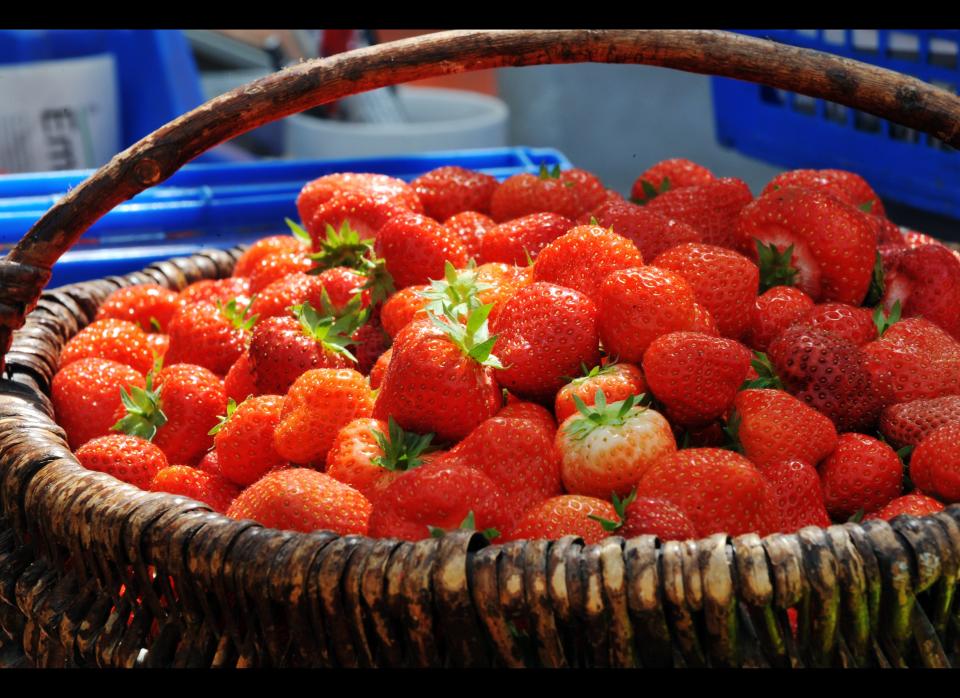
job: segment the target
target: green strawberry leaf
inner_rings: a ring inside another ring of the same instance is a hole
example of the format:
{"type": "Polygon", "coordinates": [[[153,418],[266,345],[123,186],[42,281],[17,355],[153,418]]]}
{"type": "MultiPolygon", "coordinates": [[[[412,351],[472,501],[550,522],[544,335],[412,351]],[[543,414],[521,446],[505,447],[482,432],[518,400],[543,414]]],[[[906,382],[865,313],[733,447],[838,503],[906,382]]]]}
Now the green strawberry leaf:
{"type": "Polygon", "coordinates": [[[310,259],[314,261],[315,266],[310,273],[316,273],[337,267],[347,267],[351,269],[361,270],[365,268],[365,260],[374,254],[373,250],[374,238],[361,238],[359,233],[352,228],[348,221],[344,220],[338,232],[330,223],[325,226],[325,238],[319,241],[319,250],[315,253],[310,255],[310,259]]]}
{"type": "Polygon", "coordinates": [[[642,178],[641,182],[641,186],[644,196],[642,203],[646,203],[653,199],[660,193],[656,187],[648,181],[642,178]]]}
{"type": "Polygon", "coordinates": [[[871,213],[876,203],[876,200],[872,199],[858,205],[857,207],[859,210],[869,214],[871,213]]]}
{"type": "Polygon", "coordinates": [[[390,471],[404,471],[414,469],[422,464],[422,456],[436,449],[431,444],[434,434],[430,433],[423,435],[405,431],[394,419],[392,415],[388,417],[388,428],[389,438],[377,429],[371,431],[384,455],[372,457],[371,462],[390,471]]]}
{"type": "Polygon", "coordinates": [[[162,409],[160,400],[162,387],[154,390],[152,386],[154,375],[152,371],[146,375],[145,390],[136,386],[131,386],[129,391],[121,386],[120,390],[122,404],[126,410],[126,415],[119,420],[112,426],[111,430],[135,436],[151,441],[155,436],[159,428],[165,425],[168,420],[162,409]]]}
{"type": "Polygon", "coordinates": [[[312,239],[309,233],[300,225],[289,218],[285,218],[285,221],[293,236],[299,240],[308,244],[312,245],[312,239]]]}
{"type": "Polygon", "coordinates": [[[783,252],[779,251],[775,243],[766,244],[755,238],[755,243],[757,247],[760,272],[760,285],[759,290],[760,294],[776,286],[796,286],[796,278],[798,271],[792,264],[794,245],[789,245],[783,252]]]}
{"type": "Polygon", "coordinates": [[[623,426],[627,421],[648,408],[641,404],[645,395],[630,396],[625,400],[607,404],[606,397],[602,390],[598,389],[595,394],[593,406],[588,406],[577,396],[573,395],[573,401],[577,410],[581,416],[566,423],[564,430],[573,440],[580,441],[584,439],[597,429],[603,427],[615,427],[623,426]]]}
{"type": "Polygon", "coordinates": [[[871,279],[864,305],[869,306],[873,306],[880,303],[885,293],[885,286],[883,262],[879,250],[875,254],[875,261],[872,272],[871,279]]]}
{"type": "Polygon", "coordinates": [[[894,302],[889,314],[885,312],[882,306],[878,305],[874,310],[872,317],[878,332],[878,337],[882,337],[889,328],[900,321],[902,313],[901,305],[899,300],[894,302]]]}
{"type": "Polygon", "coordinates": [[[897,456],[902,462],[907,463],[915,448],[915,445],[907,445],[896,451],[897,456]]]}
{"type": "Polygon", "coordinates": [[[671,183],[668,177],[664,177],[661,182],[658,193],[662,194],[670,191],[671,187],[671,183]]]}
{"type": "Polygon", "coordinates": [[[739,390],[753,389],[758,388],[771,388],[783,390],[784,388],[783,384],[776,372],[776,370],[764,352],[754,351],[754,357],[751,361],[751,365],[759,376],[755,379],[746,381],[740,386],[739,390]]]}
{"type": "Polygon", "coordinates": [[[160,323],[156,317],[151,316],[149,319],[149,323],[151,328],[154,332],[161,333],[164,331],[160,323]]]}
{"type": "MultiPolygon", "coordinates": [[[[471,530],[476,531],[475,517],[474,513],[471,509],[458,527],[458,530],[471,530]]],[[[448,532],[440,527],[428,525],[428,529],[432,538],[441,538],[448,532]]],[[[493,540],[501,535],[500,531],[491,527],[479,532],[489,540],[493,540]]]]}
{"type": "Polygon", "coordinates": [[[229,398],[227,404],[226,414],[218,417],[218,424],[216,425],[208,431],[208,435],[216,435],[230,419],[236,411],[238,404],[233,398],[229,398]]]}
{"type": "Polygon", "coordinates": [[[237,299],[232,299],[225,305],[219,300],[216,301],[216,305],[219,310],[221,315],[232,324],[235,329],[239,329],[247,332],[251,330],[259,318],[258,314],[249,315],[256,296],[252,296],[247,305],[242,308],[238,306],[237,299]]]}
{"type": "Polygon", "coordinates": [[[595,216],[591,216],[589,223],[592,226],[598,226],[600,225],[598,221],[595,216]]]}
{"type": "Polygon", "coordinates": [[[859,508],[848,520],[849,523],[860,523],[863,519],[865,512],[864,508],[859,508]]]}
{"type": "Polygon", "coordinates": [[[741,420],[740,414],[733,409],[727,422],[722,429],[728,440],[720,448],[734,451],[744,455],[744,449],[739,437],[739,431],[741,420]]]}

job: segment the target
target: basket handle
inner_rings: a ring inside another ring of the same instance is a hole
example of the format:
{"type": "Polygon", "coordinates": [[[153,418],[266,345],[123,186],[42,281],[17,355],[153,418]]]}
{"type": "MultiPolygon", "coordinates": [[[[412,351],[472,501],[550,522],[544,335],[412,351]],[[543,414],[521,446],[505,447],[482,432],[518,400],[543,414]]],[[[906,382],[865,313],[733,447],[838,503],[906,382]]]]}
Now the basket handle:
{"type": "Polygon", "coordinates": [[[740,79],[830,100],[930,134],[960,149],[960,97],[900,73],[829,54],[721,31],[701,30],[503,30],[499,31],[448,31],[374,46],[298,64],[221,95],[161,127],[116,156],[47,211],[0,264],[0,366],[12,340],[12,332],[22,326],[26,315],[35,305],[55,263],[93,223],[122,202],[170,177],[183,165],[218,144],[270,122],[363,91],[423,78],[490,68],[583,62],[644,64],[740,79]]]}

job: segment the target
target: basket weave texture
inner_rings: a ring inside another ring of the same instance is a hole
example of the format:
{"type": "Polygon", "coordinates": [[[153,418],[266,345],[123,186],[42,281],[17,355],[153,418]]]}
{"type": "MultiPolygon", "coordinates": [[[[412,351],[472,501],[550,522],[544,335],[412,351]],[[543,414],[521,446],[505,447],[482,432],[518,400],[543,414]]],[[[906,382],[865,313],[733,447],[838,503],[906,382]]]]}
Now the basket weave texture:
{"type": "MultiPolygon", "coordinates": [[[[212,251],[155,264],[142,272],[64,287],[38,295],[53,263],[98,215],[175,171],[179,165],[222,139],[325,100],[398,80],[491,66],[574,61],[642,62],[753,79],[787,89],[795,87],[789,63],[764,71],[758,65],[766,54],[802,57],[806,54],[707,32],[481,32],[406,42],[412,49],[371,51],[384,75],[366,76],[347,57],[251,85],[187,115],[125,152],[53,208],[0,265],[0,350],[6,348],[6,372],[0,384],[0,643],[18,644],[37,666],[361,666],[721,666],[944,666],[960,665],[960,605],[955,602],[960,555],[960,505],[933,516],[804,529],[795,534],[662,542],[650,536],[626,540],[615,536],[590,546],[575,538],[490,545],[483,536],[466,530],[414,543],[319,532],[302,535],[229,519],[190,499],[143,491],[80,466],[53,419],[48,390],[64,343],[92,320],[99,304],[117,287],[153,281],[177,290],[196,280],[228,276],[240,251],[212,251]],[[296,101],[276,99],[285,80],[302,91],[296,101]],[[332,74],[330,91],[317,77],[332,74]]],[[[858,100],[883,117],[905,112],[902,122],[956,144],[960,139],[959,102],[902,81],[882,89],[869,81],[890,77],[824,58],[806,93],[851,104],[858,100]]]]}

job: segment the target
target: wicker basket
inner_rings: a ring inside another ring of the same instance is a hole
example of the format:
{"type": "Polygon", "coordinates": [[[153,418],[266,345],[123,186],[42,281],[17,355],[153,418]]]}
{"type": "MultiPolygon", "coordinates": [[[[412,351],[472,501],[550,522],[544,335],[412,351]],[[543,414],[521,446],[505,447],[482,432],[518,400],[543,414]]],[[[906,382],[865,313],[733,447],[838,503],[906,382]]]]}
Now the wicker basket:
{"type": "Polygon", "coordinates": [[[488,545],[483,536],[464,531],[414,543],[329,534],[283,532],[225,518],[193,500],[138,489],[79,466],[55,422],[47,394],[63,343],[92,319],[99,303],[116,287],[149,281],[180,289],[191,281],[229,275],[238,252],[213,252],[162,262],[139,273],[69,286],[39,295],[53,263],[93,221],[120,202],[171,175],[180,165],[217,143],[266,122],[354,92],[431,75],[498,66],[587,61],[645,63],[747,79],[844,103],[926,132],[960,148],[960,100],[910,78],[838,58],[717,32],[675,31],[448,32],[303,64],[230,93],[169,124],[114,159],[50,211],[0,265],[0,339],[6,352],[6,376],[0,387],[0,637],[21,644],[29,660],[40,666],[883,666],[950,666],[960,659],[960,605],[954,603],[960,559],[960,506],[926,518],[805,529],[793,535],[713,537],[698,541],[662,542],[650,536],[585,545],[576,538],[488,545]],[[798,633],[791,632],[787,609],[797,611],[798,633]]]}

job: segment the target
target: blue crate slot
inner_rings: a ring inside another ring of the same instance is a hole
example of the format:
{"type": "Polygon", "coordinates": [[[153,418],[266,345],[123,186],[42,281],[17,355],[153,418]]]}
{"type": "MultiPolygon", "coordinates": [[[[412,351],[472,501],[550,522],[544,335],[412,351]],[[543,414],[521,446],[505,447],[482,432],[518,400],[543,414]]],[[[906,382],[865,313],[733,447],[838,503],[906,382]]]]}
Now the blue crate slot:
{"type": "MultiPolygon", "coordinates": [[[[712,84],[717,141],[744,154],[785,168],[844,169],[860,173],[882,197],[934,213],[960,218],[960,153],[931,137],[854,110],[821,100],[731,79],[714,77],[712,84]]],[[[825,51],[907,74],[955,92],[960,84],[959,52],[960,30],[736,30],[742,33],[800,47],[825,51]]]]}
{"type": "MultiPolygon", "coordinates": [[[[228,248],[267,235],[287,232],[284,218],[297,219],[295,198],[306,181],[328,174],[345,171],[382,173],[409,181],[439,166],[457,165],[489,174],[501,180],[521,172],[536,173],[542,164],[569,169],[573,165],[560,151],[548,148],[515,147],[440,152],[380,158],[216,164],[193,164],[185,166],[167,180],[120,205],[94,224],[82,237],[75,249],[67,253],[54,267],[51,286],[133,271],[170,256],[191,254],[205,247],[228,248]]],[[[90,175],[92,171],[74,171],[0,176],[0,247],[11,247],[55,201],[90,175]]]]}

